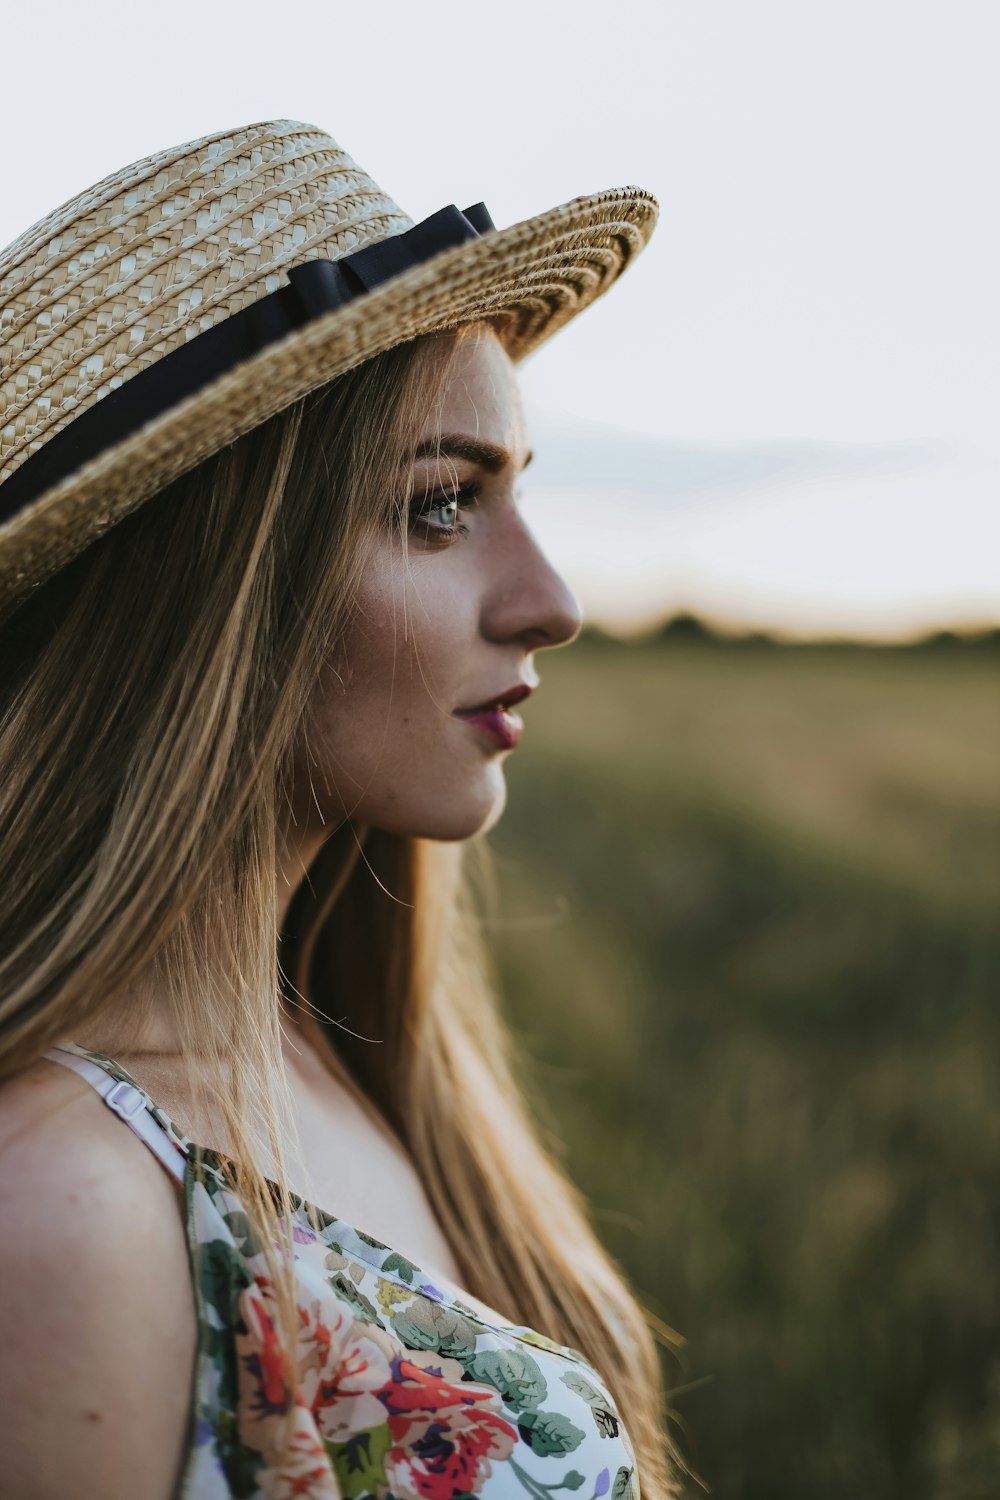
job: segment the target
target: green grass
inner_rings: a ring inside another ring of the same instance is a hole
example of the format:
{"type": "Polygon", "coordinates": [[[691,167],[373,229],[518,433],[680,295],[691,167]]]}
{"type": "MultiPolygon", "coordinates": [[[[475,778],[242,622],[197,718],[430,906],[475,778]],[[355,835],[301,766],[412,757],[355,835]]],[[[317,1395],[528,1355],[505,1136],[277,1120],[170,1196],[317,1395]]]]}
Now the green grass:
{"type": "Polygon", "coordinates": [[[510,1019],[533,1061],[540,1116],[565,1143],[566,1166],[590,1195],[598,1229],[648,1305],[687,1339],[680,1363],[664,1356],[689,1459],[719,1497],[762,1500],[864,1496],[866,1500],[986,1500],[1000,1492],[1000,1020],[995,1009],[1000,881],[1000,699],[995,651],[871,650],[664,643],[626,647],[587,642],[540,660],[544,684],[526,711],[526,737],[507,764],[510,804],[494,835],[504,907],[494,938],[510,1019]]]}

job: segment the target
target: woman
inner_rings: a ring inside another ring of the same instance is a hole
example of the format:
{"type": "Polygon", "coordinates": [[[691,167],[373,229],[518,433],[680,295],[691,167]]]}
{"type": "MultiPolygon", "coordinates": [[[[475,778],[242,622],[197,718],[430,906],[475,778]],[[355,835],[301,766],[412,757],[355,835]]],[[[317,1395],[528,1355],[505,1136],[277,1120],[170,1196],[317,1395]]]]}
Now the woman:
{"type": "Polygon", "coordinates": [[[494,1007],[463,855],[504,810],[503,764],[521,729],[512,705],[538,684],[534,653],[570,642],[580,628],[577,604],[522,522],[515,487],[530,455],[514,364],[610,285],[653,230],[656,202],[636,188],[591,196],[498,231],[481,205],[412,223],[327,135],[293,122],[269,122],[184,145],[124,169],[43,220],[0,256],[3,398],[0,458],[0,747],[4,934],[0,954],[0,1186],[7,1225],[0,1250],[0,1320],[9,1334],[0,1399],[6,1494],[36,1497],[420,1497],[671,1494],[652,1326],[587,1223],[585,1203],[542,1147],[517,1087],[515,1056],[494,1007]]]}

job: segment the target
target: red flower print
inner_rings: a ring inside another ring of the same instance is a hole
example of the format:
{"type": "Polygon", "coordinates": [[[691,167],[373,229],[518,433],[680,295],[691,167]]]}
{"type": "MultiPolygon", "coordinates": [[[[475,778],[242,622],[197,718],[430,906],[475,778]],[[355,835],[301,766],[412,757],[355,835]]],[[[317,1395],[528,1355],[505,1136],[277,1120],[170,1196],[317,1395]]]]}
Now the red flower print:
{"type": "Polygon", "coordinates": [[[385,1464],[392,1492],[403,1500],[449,1500],[455,1492],[477,1493],[492,1472],[492,1462],[507,1459],[517,1439],[517,1430],[503,1417],[500,1394],[491,1387],[464,1380],[460,1362],[429,1351],[406,1352],[392,1362],[392,1379],[379,1394],[388,1412],[393,1443],[385,1464]]]}
{"type": "Polygon", "coordinates": [[[249,1376],[253,1389],[245,1393],[241,1381],[241,1405],[245,1394],[257,1415],[285,1411],[288,1397],[288,1366],[286,1353],[282,1347],[271,1314],[270,1284],[263,1277],[243,1290],[240,1299],[240,1310],[249,1335],[237,1338],[237,1350],[242,1371],[249,1376]]]}
{"type": "Polygon", "coordinates": [[[242,1441],[269,1461],[257,1480],[268,1500],[327,1500],[358,1484],[362,1465],[365,1485],[375,1496],[390,1493],[398,1500],[450,1500],[454,1493],[479,1494],[495,1463],[510,1457],[518,1431],[504,1416],[502,1398],[493,1386],[465,1380],[460,1361],[429,1350],[410,1350],[381,1326],[354,1317],[351,1310],[317,1297],[299,1302],[300,1326],[296,1354],[301,1376],[301,1393],[293,1414],[295,1438],[287,1458],[280,1459],[280,1437],[288,1399],[288,1364],[277,1331],[273,1291],[267,1278],[260,1277],[242,1293],[240,1306],[247,1332],[236,1339],[240,1362],[239,1433],[242,1441]]]}
{"type": "Polygon", "coordinates": [[[261,1472],[258,1477],[261,1494],[268,1500],[341,1500],[341,1492],[324,1446],[317,1433],[313,1419],[307,1408],[300,1404],[295,1408],[294,1429],[288,1451],[283,1460],[261,1472]]]}

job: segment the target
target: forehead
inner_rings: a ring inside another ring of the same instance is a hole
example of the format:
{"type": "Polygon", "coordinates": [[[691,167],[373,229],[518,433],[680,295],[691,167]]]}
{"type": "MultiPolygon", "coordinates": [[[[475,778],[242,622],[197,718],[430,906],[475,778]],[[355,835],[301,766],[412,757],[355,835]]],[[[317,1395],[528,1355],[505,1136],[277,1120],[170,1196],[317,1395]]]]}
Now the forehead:
{"type": "Polygon", "coordinates": [[[525,446],[523,405],[514,365],[491,329],[478,330],[462,339],[456,352],[440,402],[428,416],[420,438],[430,438],[441,432],[469,434],[501,445],[520,455],[525,446]]]}

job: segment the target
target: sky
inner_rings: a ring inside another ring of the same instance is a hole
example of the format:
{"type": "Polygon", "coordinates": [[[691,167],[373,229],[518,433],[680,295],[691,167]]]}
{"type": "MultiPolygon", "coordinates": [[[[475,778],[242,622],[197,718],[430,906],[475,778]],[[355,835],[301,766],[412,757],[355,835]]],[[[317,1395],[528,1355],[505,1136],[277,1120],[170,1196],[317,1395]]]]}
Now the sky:
{"type": "Polygon", "coordinates": [[[525,516],[592,620],[628,632],[679,609],[695,609],[728,626],[888,638],[1000,622],[1000,449],[994,437],[1000,380],[1000,210],[996,186],[998,8],[992,0],[664,0],[608,6],[550,0],[434,0],[349,7],[343,1],[135,6],[92,0],[87,6],[21,7],[5,20],[5,83],[6,116],[20,123],[1,147],[0,246],[100,176],[150,152],[226,127],[282,116],[323,126],[416,221],[445,204],[485,200],[498,226],[526,219],[579,195],[635,183],[658,196],[662,217],[650,243],[619,283],[518,367],[535,462],[523,481],[525,516]]]}

